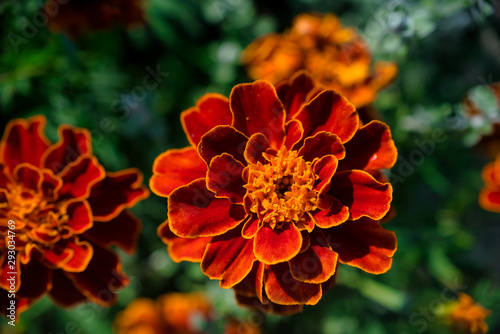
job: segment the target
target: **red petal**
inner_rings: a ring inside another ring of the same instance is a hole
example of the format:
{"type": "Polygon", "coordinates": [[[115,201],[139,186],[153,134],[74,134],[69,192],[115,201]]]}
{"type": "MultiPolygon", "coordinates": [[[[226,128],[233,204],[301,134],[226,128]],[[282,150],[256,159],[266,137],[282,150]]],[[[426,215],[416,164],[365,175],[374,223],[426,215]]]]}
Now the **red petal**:
{"type": "Polygon", "coordinates": [[[92,156],[81,156],[74,161],[68,164],[63,171],[61,171],[59,175],[63,181],[63,185],[59,192],[60,197],[65,198],[87,198],[91,191],[93,185],[105,178],[105,170],[98,162],[96,158],[92,156]]]}
{"type": "Polygon", "coordinates": [[[349,221],[339,226],[323,231],[334,251],[338,253],[341,262],[361,269],[372,274],[380,274],[385,272],[390,269],[392,262],[392,257],[396,250],[397,246],[397,240],[394,232],[383,229],[379,223],[375,221],[365,218],[355,221],[349,221]]]}
{"type": "Polygon", "coordinates": [[[483,189],[480,191],[479,198],[479,203],[482,208],[486,210],[494,212],[499,212],[500,214],[500,192],[498,191],[492,191],[488,189],[483,189]]]}
{"type": "Polygon", "coordinates": [[[282,84],[277,85],[276,90],[278,95],[280,99],[283,103],[287,114],[287,120],[293,118],[295,114],[299,111],[301,107],[307,100],[308,95],[312,91],[315,86],[315,84],[311,77],[304,71],[300,71],[295,73],[289,81],[282,84]]]}
{"type": "Polygon", "coordinates": [[[341,170],[358,169],[364,170],[371,169],[388,169],[392,167],[396,161],[397,157],[397,151],[393,141],[389,127],[386,124],[379,121],[373,121],[358,130],[355,135],[345,146],[348,153],[346,157],[340,164],[341,170]]]}
{"type": "Polygon", "coordinates": [[[247,239],[250,239],[254,237],[257,232],[259,228],[260,219],[256,215],[252,215],[248,221],[244,224],[242,231],[242,236],[247,239]]]}
{"type": "Polygon", "coordinates": [[[349,207],[345,206],[339,201],[333,198],[329,198],[331,204],[328,210],[318,210],[312,213],[312,216],[315,222],[315,225],[321,228],[328,228],[339,225],[345,222],[349,217],[349,207]]]}
{"type": "Polygon", "coordinates": [[[105,222],[96,222],[90,230],[86,231],[85,237],[105,247],[117,246],[129,254],[133,254],[137,247],[138,238],[142,228],[141,221],[133,214],[127,210],[123,210],[117,217],[105,222]]]}
{"type": "Polygon", "coordinates": [[[210,237],[186,238],[182,238],[177,236],[171,231],[167,220],[158,227],[157,233],[164,243],[168,245],[168,251],[171,258],[174,262],[188,261],[193,262],[201,262],[202,259],[205,252],[206,247],[212,238],[210,237]]]}
{"type": "Polygon", "coordinates": [[[332,155],[324,156],[315,162],[314,166],[315,174],[319,177],[313,189],[318,191],[321,193],[328,191],[330,189],[331,179],[335,173],[337,169],[338,162],[336,157],[332,155]]]}
{"type": "Polygon", "coordinates": [[[229,106],[229,100],[225,97],[219,94],[209,93],[200,98],[197,102],[195,107],[189,109],[181,113],[181,121],[185,132],[189,141],[193,146],[197,146],[202,136],[217,125],[230,125],[232,121],[232,115],[229,106]]]}
{"type": "Polygon", "coordinates": [[[237,226],[245,218],[246,214],[242,205],[234,205],[227,199],[222,199],[216,198],[214,194],[205,187],[205,179],[198,179],[185,186],[178,188],[171,193],[168,204],[168,213],[170,228],[176,235],[189,238],[220,235],[237,226]]]}
{"type": "Polygon", "coordinates": [[[46,121],[45,117],[41,116],[35,116],[26,120],[22,119],[16,119],[9,122],[5,130],[0,146],[0,159],[9,169],[12,172],[16,166],[22,163],[28,163],[36,167],[40,167],[42,155],[49,148],[50,143],[43,133],[45,127],[46,121]]]}
{"type": "Polygon", "coordinates": [[[304,252],[299,254],[289,261],[290,270],[293,277],[297,280],[308,283],[322,283],[328,280],[335,273],[337,264],[338,254],[332,251],[328,241],[320,230],[316,229],[310,234],[310,247],[304,252]]]}
{"type": "Polygon", "coordinates": [[[66,208],[66,212],[68,216],[67,226],[69,226],[75,234],[79,234],[87,230],[93,226],[92,212],[89,204],[85,201],[73,201],[68,204],[66,208]]]}
{"type": "Polygon", "coordinates": [[[286,131],[286,136],[284,146],[285,146],[290,150],[298,143],[300,142],[303,136],[304,130],[301,122],[295,119],[292,119],[286,123],[285,129],[286,131]]]}
{"type": "Polygon", "coordinates": [[[273,229],[266,225],[261,226],[254,239],[254,253],[258,260],[266,264],[273,264],[288,261],[299,253],[302,243],[302,237],[300,232],[293,223],[284,223],[282,229],[273,229]]]}
{"type": "Polygon", "coordinates": [[[93,245],[94,255],[87,267],[83,272],[76,273],[66,272],[66,276],[71,279],[76,288],[83,294],[92,301],[103,306],[111,306],[116,300],[116,294],[113,292],[129,284],[129,280],[122,274],[121,264],[118,257],[115,253],[95,245],[93,245]]]}
{"type": "Polygon", "coordinates": [[[242,163],[236,160],[228,154],[224,153],[221,155],[213,158],[210,163],[207,175],[207,188],[216,194],[216,197],[228,198],[233,203],[242,204],[246,191],[244,187],[245,183],[242,177],[244,166],[242,163]]]}
{"type": "Polygon", "coordinates": [[[48,266],[52,269],[58,269],[63,267],[73,256],[75,252],[71,248],[57,247],[50,248],[43,248],[41,251],[43,255],[43,259],[47,266],[48,266]]]}
{"type": "Polygon", "coordinates": [[[343,143],[349,141],[354,135],[358,127],[358,115],[354,106],[346,98],[335,92],[326,90],[317,95],[311,102],[303,106],[302,110],[297,114],[295,118],[302,122],[304,129],[304,137],[309,137],[321,131],[330,132],[337,135],[343,143]]]}
{"type": "MultiPolygon", "coordinates": [[[[251,297],[256,297],[259,299],[259,303],[263,301],[263,289],[264,273],[265,265],[259,261],[255,261],[252,269],[248,275],[239,283],[233,287],[237,294],[246,296],[251,297]]],[[[266,297],[266,302],[270,302],[267,299],[266,297]]]]}
{"type": "Polygon", "coordinates": [[[339,160],[344,158],[345,154],[345,150],[344,146],[338,137],[338,136],[331,133],[322,131],[311,137],[306,138],[303,145],[298,154],[303,157],[307,161],[312,161],[317,158],[320,158],[327,155],[333,155],[339,160]]]}
{"type": "Polygon", "coordinates": [[[392,199],[392,188],[390,184],[386,183],[382,184],[377,181],[369,174],[363,171],[354,170],[351,171],[336,173],[332,179],[330,194],[341,201],[345,205],[349,207],[350,215],[350,219],[356,220],[361,217],[366,216],[376,220],[381,219],[387,213],[390,208],[390,203],[392,199]]]}
{"type": "Polygon", "coordinates": [[[17,180],[17,182],[23,186],[23,188],[31,190],[37,192],[41,189],[41,185],[43,180],[43,176],[40,169],[38,169],[26,163],[19,164],[14,170],[14,175],[17,180]]]}
{"type": "Polygon", "coordinates": [[[269,142],[264,135],[260,133],[257,133],[252,135],[248,141],[244,152],[244,156],[247,162],[254,164],[258,162],[265,163],[266,159],[263,157],[262,153],[266,152],[266,151],[270,146],[269,142]]]}
{"type": "Polygon", "coordinates": [[[107,221],[116,217],[122,210],[132,207],[141,200],[149,197],[149,192],[142,184],[143,177],[141,172],[136,169],[132,168],[113,173],[107,172],[105,178],[93,186],[88,201],[92,209],[95,221],[107,221]]]}
{"type": "Polygon", "coordinates": [[[243,280],[251,270],[255,259],[253,252],[253,241],[246,239],[241,236],[241,228],[236,228],[222,235],[214,237],[207,247],[201,263],[202,272],[211,279],[219,279],[221,288],[230,288],[243,280]]]}
{"type": "Polygon", "coordinates": [[[43,179],[41,187],[43,193],[45,198],[50,199],[56,199],[58,196],[59,191],[63,185],[63,180],[58,176],[54,175],[52,171],[45,169],[41,172],[43,172],[43,179]]]}
{"type": "Polygon", "coordinates": [[[247,136],[251,136],[255,133],[261,133],[265,135],[269,141],[271,147],[278,149],[282,146],[284,137],[285,113],[283,105],[277,95],[275,88],[268,81],[258,80],[253,83],[247,84],[241,84],[234,87],[230,96],[230,102],[231,110],[234,116],[232,125],[247,136]]]}
{"type": "Polygon", "coordinates": [[[50,169],[57,174],[64,169],[67,165],[76,160],[77,160],[80,155],[91,154],[92,150],[91,143],[91,137],[90,133],[87,129],[75,128],[68,126],[60,126],[58,130],[60,139],[59,142],[51,146],[45,153],[42,159],[42,163],[44,167],[50,169]]]}
{"type": "Polygon", "coordinates": [[[269,299],[276,304],[287,305],[296,305],[301,304],[314,305],[321,299],[322,293],[321,285],[301,282],[293,278],[287,263],[281,263],[274,265],[266,266],[265,275],[265,291],[269,299]]]}
{"type": "Polygon", "coordinates": [[[52,276],[53,286],[50,292],[50,296],[55,303],[61,307],[67,308],[75,305],[79,303],[83,302],[88,299],[74,286],[71,280],[66,277],[62,271],[53,271],[53,278],[52,276]]]}
{"type": "Polygon", "coordinates": [[[9,260],[7,250],[0,256],[0,288],[9,291],[11,283],[14,282],[15,288],[16,293],[21,285],[21,278],[20,280],[21,270],[20,257],[16,255],[14,260],[9,260]],[[9,281],[13,276],[14,280],[9,281]],[[8,261],[14,261],[14,265],[13,263],[8,261]]]}
{"type": "Polygon", "coordinates": [[[230,126],[217,126],[202,137],[197,149],[200,156],[208,165],[214,157],[223,153],[227,153],[233,156],[237,160],[245,164],[244,152],[248,139],[244,134],[230,126]]]}
{"type": "Polygon", "coordinates": [[[27,264],[23,265],[21,277],[21,286],[19,290],[16,294],[16,298],[25,298],[31,301],[35,300],[43,296],[47,291],[51,289],[52,285],[52,271],[34,259],[27,264]]]}
{"type": "Polygon", "coordinates": [[[80,272],[84,271],[87,267],[93,256],[93,250],[92,246],[89,242],[85,241],[80,241],[76,239],[73,241],[67,242],[66,247],[73,250],[74,254],[70,261],[64,265],[63,270],[67,272],[80,272]]]}
{"type": "Polygon", "coordinates": [[[153,192],[160,196],[168,197],[173,190],[179,187],[187,184],[196,179],[205,177],[207,170],[207,165],[199,156],[195,148],[191,147],[177,150],[175,149],[169,150],[163,153],[156,158],[153,165],[153,172],[154,174],[150,180],[150,187],[153,192]]]}

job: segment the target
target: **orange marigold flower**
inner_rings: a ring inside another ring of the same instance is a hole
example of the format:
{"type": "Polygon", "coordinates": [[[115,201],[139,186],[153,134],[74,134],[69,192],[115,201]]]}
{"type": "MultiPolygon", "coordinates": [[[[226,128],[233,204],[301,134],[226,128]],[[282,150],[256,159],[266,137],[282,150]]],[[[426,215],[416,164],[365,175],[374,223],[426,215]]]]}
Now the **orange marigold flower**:
{"type": "Polygon", "coordinates": [[[380,121],[373,121],[365,125],[360,124],[355,107],[335,91],[316,91],[314,98],[307,98],[314,90],[313,81],[304,73],[300,73],[288,83],[275,89],[269,82],[262,80],[234,87],[229,99],[217,94],[208,94],[199,99],[196,106],[181,113],[181,120],[191,146],[178,150],[168,150],[155,159],[150,187],[158,195],[168,197],[168,219],[158,229],[159,235],[166,244],[173,260],[200,262],[203,273],[212,279],[220,280],[221,287],[235,289],[239,302],[282,314],[300,311],[303,304],[316,304],[326,289],[333,283],[337,262],[345,263],[375,274],[383,273],[390,268],[396,247],[396,238],[393,232],[383,229],[378,221],[388,213],[392,196],[392,188],[380,170],[392,167],[398,157],[389,127],[380,121]]]}
{"type": "Polygon", "coordinates": [[[302,69],[309,71],[316,80],[327,89],[337,90],[358,108],[365,106],[374,101],[378,92],[393,81],[397,74],[397,67],[395,63],[378,61],[372,65],[372,57],[364,42],[354,29],[343,27],[339,19],[333,14],[320,15],[312,14],[301,14],[295,18],[291,28],[282,34],[272,34],[261,37],[250,44],[244,51],[242,55],[242,61],[252,79],[264,79],[276,84],[283,80],[287,80],[296,72],[302,69]]]}
{"type": "Polygon", "coordinates": [[[128,279],[123,273],[120,259],[110,246],[116,246],[129,253],[134,252],[141,227],[140,221],[127,209],[148,196],[148,191],[142,184],[142,175],[137,169],[128,169],[113,173],[105,171],[92,153],[91,136],[88,130],[64,125],[59,128],[60,141],[53,144],[43,135],[46,119],[40,115],[26,119],[15,119],[8,124],[0,144],[0,306],[4,313],[12,299],[8,291],[14,290],[17,309],[20,313],[47,292],[56,304],[65,307],[89,300],[104,306],[112,304],[116,298],[114,291],[128,284],[128,279]],[[12,272],[16,272],[14,281],[8,282],[12,272]]]}
{"type": "Polygon", "coordinates": [[[50,0],[46,2],[43,10],[49,14],[48,28],[55,32],[65,32],[72,37],[78,37],[83,31],[90,30],[107,30],[112,29],[113,25],[118,24],[128,27],[132,27],[141,25],[145,22],[144,5],[144,0],[72,0],[60,5],[57,1],[50,0]]]}
{"type": "Polygon", "coordinates": [[[163,334],[167,333],[172,334],[198,334],[205,333],[200,329],[202,322],[212,321],[213,315],[212,305],[203,293],[169,293],[159,297],[157,301],[145,298],[139,298],[130,303],[127,308],[116,316],[114,323],[114,329],[117,334],[163,334]]]}
{"type": "Polygon", "coordinates": [[[447,307],[447,312],[446,320],[450,325],[453,328],[461,333],[468,334],[484,334],[488,332],[488,326],[486,323],[486,319],[491,313],[491,311],[486,309],[479,304],[475,303],[472,297],[462,292],[459,296],[459,300],[454,302],[447,307]]]}

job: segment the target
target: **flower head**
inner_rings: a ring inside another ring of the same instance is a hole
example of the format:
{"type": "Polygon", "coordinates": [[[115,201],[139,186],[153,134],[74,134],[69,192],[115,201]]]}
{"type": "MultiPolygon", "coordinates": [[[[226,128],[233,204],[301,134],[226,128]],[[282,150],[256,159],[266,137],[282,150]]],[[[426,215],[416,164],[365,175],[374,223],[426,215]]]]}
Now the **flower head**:
{"type": "Polygon", "coordinates": [[[373,273],[383,273],[390,268],[396,247],[395,235],[381,227],[379,221],[389,212],[393,189],[380,170],[389,168],[395,163],[397,154],[388,126],[377,120],[363,126],[359,120],[355,107],[335,91],[319,91],[305,73],[298,73],[291,81],[277,87],[263,80],[234,87],[229,99],[217,94],[208,94],[201,98],[194,107],[182,113],[181,120],[191,146],[180,150],[168,150],[157,158],[154,164],[150,187],[158,195],[168,197],[168,219],[159,227],[158,232],[174,261],[186,260],[200,262],[203,273],[212,279],[220,280],[221,288],[234,288],[239,303],[282,314],[297,312],[306,304],[316,304],[334,281],[338,261],[373,273]]]}
{"type": "Polygon", "coordinates": [[[114,291],[128,284],[128,280],[122,271],[120,258],[109,248],[115,245],[127,252],[134,252],[141,227],[140,221],[127,210],[149,195],[142,183],[142,174],[134,169],[123,170],[115,173],[106,172],[92,153],[90,132],[84,129],[65,126],[59,128],[60,141],[52,145],[43,133],[46,120],[41,115],[26,119],[13,120],[8,124],[0,145],[0,304],[4,313],[10,302],[9,291],[14,290],[17,308],[20,313],[46,293],[60,306],[70,306],[89,300],[107,307],[115,301],[114,291]],[[14,289],[6,279],[15,271],[14,289]]]}
{"type": "Polygon", "coordinates": [[[485,320],[491,313],[491,311],[487,310],[477,303],[468,295],[462,292],[459,296],[459,300],[454,302],[447,307],[447,315],[446,320],[450,325],[451,327],[464,334],[484,334],[488,332],[488,326],[485,320]]]}
{"type": "Polygon", "coordinates": [[[397,73],[397,66],[393,63],[377,61],[372,67],[372,57],[367,47],[359,35],[351,28],[344,28],[338,18],[332,14],[321,15],[307,14],[302,14],[296,17],[291,28],[283,34],[273,34],[261,37],[249,45],[244,51],[242,60],[251,78],[268,80],[274,84],[287,80],[296,72],[302,69],[308,70],[317,81],[327,89],[332,89],[339,92],[358,108],[365,106],[374,101],[379,90],[383,88],[393,81],[397,73]]]}
{"type": "Polygon", "coordinates": [[[62,4],[58,4],[57,1],[47,1],[43,10],[49,14],[49,19],[48,28],[55,32],[65,32],[72,37],[78,37],[83,31],[90,30],[109,30],[116,24],[130,27],[143,24],[145,20],[143,7],[144,5],[144,0],[72,0],[62,4]]]}

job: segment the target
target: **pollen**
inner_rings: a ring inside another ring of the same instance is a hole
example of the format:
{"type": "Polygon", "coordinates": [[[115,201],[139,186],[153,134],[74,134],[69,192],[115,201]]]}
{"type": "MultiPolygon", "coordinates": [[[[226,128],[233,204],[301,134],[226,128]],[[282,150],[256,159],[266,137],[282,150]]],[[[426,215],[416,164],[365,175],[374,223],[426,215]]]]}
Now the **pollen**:
{"type": "Polygon", "coordinates": [[[274,155],[263,153],[266,163],[258,162],[247,167],[248,180],[245,186],[248,195],[253,201],[250,210],[258,214],[263,217],[263,221],[269,224],[273,229],[282,227],[284,222],[292,222],[298,225],[302,224],[305,220],[305,213],[317,209],[317,202],[318,192],[313,189],[315,183],[318,178],[314,171],[310,162],[306,162],[303,158],[299,156],[297,151],[289,151],[284,147],[274,155]]]}

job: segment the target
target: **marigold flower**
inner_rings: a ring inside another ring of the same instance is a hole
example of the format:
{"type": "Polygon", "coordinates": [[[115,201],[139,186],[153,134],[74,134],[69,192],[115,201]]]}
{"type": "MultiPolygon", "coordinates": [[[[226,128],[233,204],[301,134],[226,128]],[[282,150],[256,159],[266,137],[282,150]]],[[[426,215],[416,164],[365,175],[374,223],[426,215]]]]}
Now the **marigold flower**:
{"type": "Polygon", "coordinates": [[[450,325],[453,328],[461,333],[468,334],[484,334],[488,332],[488,326],[485,320],[491,313],[491,311],[487,310],[479,304],[475,303],[472,297],[462,292],[459,296],[459,300],[454,302],[447,306],[446,316],[446,320],[450,325]]]}
{"type": "Polygon", "coordinates": [[[374,101],[378,92],[393,81],[397,74],[397,67],[395,63],[378,61],[372,65],[372,57],[365,43],[353,28],[344,28],[339,19],[333,14],[318,15],[314,14],[300,14],[295,19],[291,28],[282,34],[272,34],[260,37],[250,44],[244,51],[242,55],[242,61],[252,79],[264,79],[276,84],[283,80],[287,80],[296,72],[302,69],[309,71],[316,80],[327,89],[335,90],[343,95],[358,108],[368,105],[374,101]]]}
{"type": "Polygon", "coordinates": [[[116,23],[127,27],[131,27],[141,25],[145,22],[144,5],[144,0],[72,0],[63,4],[58,4],[58,1],[50,0],[45,3],[43,10],[49,14],[48,28],[52,31],[57,32],[65,32],[72,37],[78,37],[83,31],[90,30],[110,30],[116,23]]]}
{"type": "Polygon", "coordinates": [[[314,88],[312,79],[302,72],[277,90],[268,82],[262,80],[234,87],[229,99],[217,94],[208,94],[199,99],[196,106],[181,113],[181,120],[191,146],[181,149],[168,150],[155,159],[150,187],[158,195],[168,197],[168,219],[158,229],[159,235],[166,244],[173,260],[200,262],[203,273],[212,279],[220,280],[220,287],[235,289],[240,304],[252,304],[265,310],[283,314],[300,311],[303,304],[316,304],[333,281],[338,261],[375,274],[383,273],[390,268],[396,247],[396,238],[393,232],[384,230],[379,223],[389,210],[393,189],[379,170],[391,167],[396,162],[397,153],[388,126],[380,121],[373,121],[365,125],[360,124],[355,107],[339,94],[328,90],[319,92],[307,103],[303,103],[314,88]]]}
{"type": "Polygon", "coordinates": [[[213,312],[212,305],[204,294],[200,293],[169,293],[159,297],[156,301],[146,298],[139,298],[130,303],[125,310],[119,313],[116,317],[114,323],[114,329],[117,334],[162,334],[166,333],[173,334],[196,334],[203,333],[200,327],[201,322],[207,322],[213,319],[213,312]]]}
{"type": "Polygon", "coordinates": [[[106,172],[92,153],[91,136],[88,130],[64,125],[59,128],[59,141],[53,144],[44,136],[45,118],[39,115],[28,119],[15,119],[8,124],[0,144],[0,306],[4,312],[12,299],[9,295],[10,285],[7,280],[15,271],[15,298],[18,313],[23,311],[47,292],[56,304],[66,307],[89,300],[104,306],[112,304],[116,298],[114,291],[127,285],[129,280],[123,273],[120,259],[110,246],[116,246],[129,253],[134,252],[141,227],[140,221],[127,209],[148,196],[148,191],[142,184],[142,175],[137,169],[129,169],[116,172],[106,172]],[[15,229],[11,230],[13,220],[15,229]]]}

